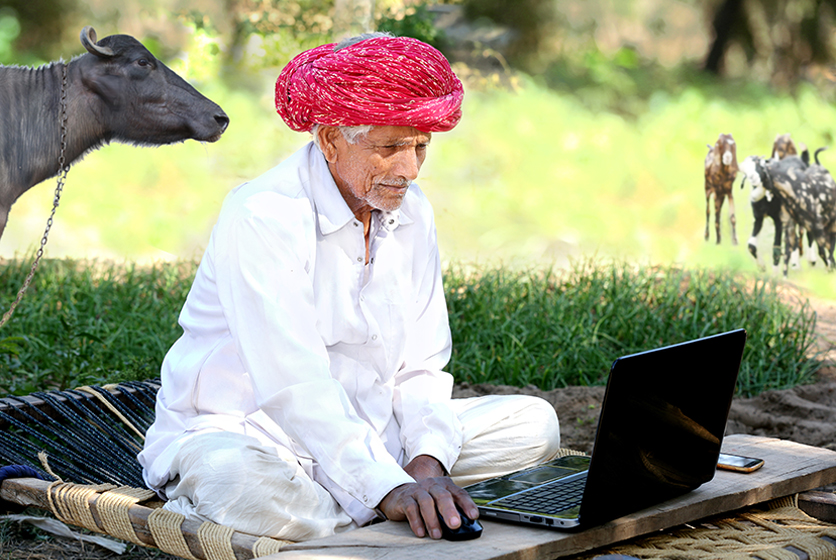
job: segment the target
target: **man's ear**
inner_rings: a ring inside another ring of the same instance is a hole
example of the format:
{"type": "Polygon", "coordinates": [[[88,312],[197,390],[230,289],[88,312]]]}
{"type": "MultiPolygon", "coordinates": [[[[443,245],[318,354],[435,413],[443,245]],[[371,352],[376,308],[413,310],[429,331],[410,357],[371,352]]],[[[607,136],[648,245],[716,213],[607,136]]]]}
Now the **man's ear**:
{"type": "Polygon", "coordinates": [[[337,151],[336,142],[338,141],[338,137],[342,134],[337,127],[327,126],[320,126],[317,131],[318,138],[320,147],[326,160],[330,163],[336,163],[337,151]]]}

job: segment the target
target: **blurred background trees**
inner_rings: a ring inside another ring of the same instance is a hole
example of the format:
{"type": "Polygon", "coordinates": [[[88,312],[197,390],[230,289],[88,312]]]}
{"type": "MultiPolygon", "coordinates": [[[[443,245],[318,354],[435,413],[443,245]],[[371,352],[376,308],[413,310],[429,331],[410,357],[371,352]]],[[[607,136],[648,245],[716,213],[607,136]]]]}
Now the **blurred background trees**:
{"type": "MultiPolygon", "coordinates": [[[[227,65],[235,65],[256,36],[264,41],[277,34],[301,47],[372,29],[381,29],[421,38],[441,48],[448,56],[513,68],[544,75],[547,81],[568,80],[574,87],[594,79],[603,62],[630,70],[644,63],[689,63],[696,70],[723,77],[748,77],[786,88],[834,63],[834,27],[836,0],[192,0],[137,0],[115,3],[108,0],[5,0],[0,7],[0,63],[46,61],[62,55],[77,44],[77,30],[90,21],[110,30],[157,38],[163,55],[176,53],[185,39],[181,28],[184,24],[203,28],[220,39],[227,65]]],[[[283,57],[266,56],[265,65],[280,64],[283,57]]]]}
{"type": "MultiPolygon", "coordinates": [[[[84,25],[94,25],[100,37],[122,32],[139,38],[151,51],[225,109],[232,123],[222,142],[210,145],[190,143],[149,151],[113,144],[90,155],[73,169],[49,250],[51,255],[164,258],[200,256],[228,189],[275,165],[309,139],[288,129],[274,114],[273,85],[280,68],[302,50],[371,28],[419,38],[443,50],[466,85],[466,120],[433,143],[433,157],[422,170],[421,186],[433,200],[443,253],[450,257],[530,258],[551,261],[590,252],[663,261],[756,268],[745,249],[704,245],[703,162],[707,145],[721,132],[732,132],[740,148],[739,156],[768,153],[775,135],[788,132],[811,147],[833,145],[835,125],[836,0],[131,0],[0,0],[0,64],[38,65],[84,52],[77,36],[84,25]]],[[[3,257],[28,249],[39,235],[52,200],[51,186],[43,183],[16,204],[0,248],[3,257]]],[[[831,277],[815,279],[833,291],[831,277]]],[[[749,214],[739,210],[741,231],[749,214]]],[[[824,153],[824,165],[836,150],[824,153]]]]}
{"type": "Polygon", "coordinates": [[[747,65],[757,73],[768,74],[773,82],[786,86],[797,81],[811,64],[827,64],[833,62],[833,25],[836,1],[832,0],[720,0],[708,4],[706,13],[711,19],[713,38],[704,66],[707,71],[722,75],[726,69],[726,58],[731,55],[745,59],[747,65]]]}

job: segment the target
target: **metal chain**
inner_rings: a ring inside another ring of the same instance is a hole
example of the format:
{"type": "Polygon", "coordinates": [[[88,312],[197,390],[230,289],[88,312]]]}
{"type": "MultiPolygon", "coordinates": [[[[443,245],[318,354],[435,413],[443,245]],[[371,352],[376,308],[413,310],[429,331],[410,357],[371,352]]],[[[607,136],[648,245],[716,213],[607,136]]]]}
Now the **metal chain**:
{"type": "Polygon", "coordinates": [[[48,237],[59,202],[69,169],[65,156],[67,133],[67,66],[65,63],[62,67],[62,78],[59,119],[61,130],[61,137],[59,161],[59,174],[51,213],[49,217],[36,255],[26,279],[18,292],[15,300],[0,321],[0,329],[4,326],[11,317],[23,297],[31,282],[44,252],[48,237]]]}

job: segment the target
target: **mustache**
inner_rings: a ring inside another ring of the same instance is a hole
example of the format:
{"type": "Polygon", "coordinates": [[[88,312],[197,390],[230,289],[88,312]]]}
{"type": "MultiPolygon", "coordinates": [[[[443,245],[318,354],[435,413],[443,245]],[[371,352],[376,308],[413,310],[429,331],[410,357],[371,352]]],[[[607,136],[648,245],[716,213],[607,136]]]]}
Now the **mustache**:
{"type": "Polygon", "coordinates": [[[401,178],[395,179],[382,181],[379,183],[386,186],[402,188],[407,188],[411,185],[412,181],[401,178]]]}

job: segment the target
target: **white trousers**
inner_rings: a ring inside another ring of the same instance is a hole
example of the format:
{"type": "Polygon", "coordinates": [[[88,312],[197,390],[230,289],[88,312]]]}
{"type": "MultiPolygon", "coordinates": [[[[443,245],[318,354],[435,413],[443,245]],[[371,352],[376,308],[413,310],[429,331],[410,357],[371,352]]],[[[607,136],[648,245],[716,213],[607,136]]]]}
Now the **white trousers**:
{"type": "MultiPolygon", "coordinates": [[[[172,461],[171,470],[172,482],[165,488],[168,499],[165,508],[199,521],[212,521],[249,534],[299,541],[323,537],[353,529],[358,526],[323,487],[308,476],[289,449],[263,445],[254,438],[236,433],[214,432],[194,436],[183,444],[172,461]]],[[[559,426],[555,411],[549,403],[539,398],[519,395],[504,395],[452,400],[452,406],[463,426],[464,435],[462,451],[450,474],[456,485],[464,486],[496,476],[500,476],[552,459],[560,447],[559,426]]]]}

